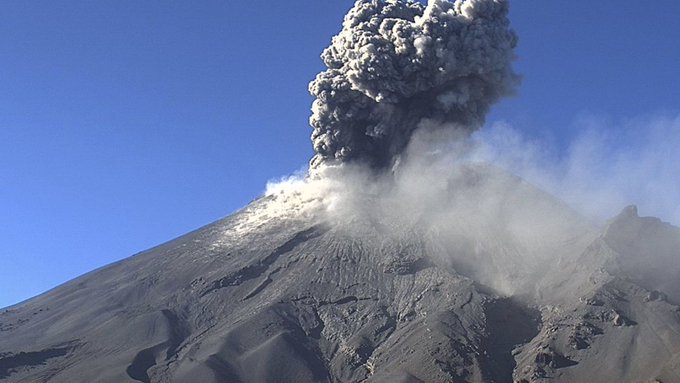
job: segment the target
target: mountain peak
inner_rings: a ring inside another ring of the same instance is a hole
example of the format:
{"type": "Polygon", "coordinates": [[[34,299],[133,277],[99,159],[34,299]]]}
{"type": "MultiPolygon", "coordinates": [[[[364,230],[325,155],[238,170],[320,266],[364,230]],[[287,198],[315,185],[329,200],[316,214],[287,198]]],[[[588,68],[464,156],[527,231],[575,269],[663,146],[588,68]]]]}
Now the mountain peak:
{"type": "Polygon", "coordinates": [[[619,214],[616,219],[619,217],[624,218],[637,218],[638,216],[638,209],[636,205],[629,205],[624,208],[619,214]]]}

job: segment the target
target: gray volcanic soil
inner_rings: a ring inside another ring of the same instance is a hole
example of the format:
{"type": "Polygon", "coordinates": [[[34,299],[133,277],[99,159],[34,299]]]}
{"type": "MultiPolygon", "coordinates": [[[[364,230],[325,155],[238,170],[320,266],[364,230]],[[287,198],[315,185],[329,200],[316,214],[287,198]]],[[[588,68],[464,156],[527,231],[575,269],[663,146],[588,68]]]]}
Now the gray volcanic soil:
{"type": "Polygon", "coordinates": [[[680,295],[679,270],[680,230],[653,218],[640,218],[631,206],[601,230],[594,228],[554,199],[518,180],[510,182],[501,209],[509,219],[534,208],[548,214],[562,233],[559,241],[537,247],[491,228],[488,232],[442,229],[446,222],[405,228],[369,217],[340,222],[299,214],[270,215],[277,198],[263,197],[231,216],[162,245],[90,273],[0,313],[0,382],[513,382],[680,382],[680,295]],[[512,257],[538,249],[547,254],[529,265],[512,257]]]}

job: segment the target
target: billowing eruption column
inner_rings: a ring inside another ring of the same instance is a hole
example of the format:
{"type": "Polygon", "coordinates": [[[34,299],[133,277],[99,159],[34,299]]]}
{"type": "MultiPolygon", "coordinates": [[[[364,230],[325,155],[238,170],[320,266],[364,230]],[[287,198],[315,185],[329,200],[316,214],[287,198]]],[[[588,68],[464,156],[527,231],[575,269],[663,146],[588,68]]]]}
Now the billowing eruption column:
{"type": "Polygon", "coordinates": [[[342,31],[332,39],[332,44],[324,50],[321,56],[328,69],[318,74],[308,87],[315,98],[310,123],[313,129],[312,137],[315,153],[310,165],[311,171],[325,164],[359,161],[377,170],[391,167],[400,155],[416,129],[455,129],[470,133],[480,127],[490,106],[502,96],[511,92],[519,79],[510,66],[517,40],[515,33],[509,28],[507,0],[430,0],[427,6],[412,0],[359,0],[345,17],[342,31]]]}

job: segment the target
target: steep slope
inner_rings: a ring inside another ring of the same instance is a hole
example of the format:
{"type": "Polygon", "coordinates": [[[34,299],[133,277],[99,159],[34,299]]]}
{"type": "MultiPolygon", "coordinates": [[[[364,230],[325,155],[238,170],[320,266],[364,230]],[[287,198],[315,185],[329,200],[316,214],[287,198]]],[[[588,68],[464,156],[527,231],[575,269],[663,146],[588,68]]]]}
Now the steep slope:
{"type": "Polygon", "coordinates": [[[448,380],[453,374],[469,376],[481,374],[478,355],[483,334],[483,304],[487,298],[476,291],[471,281],[424,260],[425,247],[404,245],[398,262],[386,263],[380,253],[399,248],[402,244],[383,241],[376,231],[354,239],[321,223],[295,222],[271,222],[255,232],[240,233],[238,226],[243,216],[269,202],[261,199],[239,214],[164,245],[78,279],[2,313],[2,376],[10,381],[219,381],[354,381],[364,379],[383,363],[407,363],[403,378],[413,375],[428,380],[448,380]]]}
{"type": "Polygon", "coordinates": [[[518,367],[514,375],[518,382],[574,382],[597,381],[640,382],[680,382],[680,308],[673,303],[678,301],[680,261],[680,230],[655,218],[638,217],[636,207],[630,206],[610,222],[604,232],[579,256],[572,259],[563,259],[549,274],[546,291],[553,292],[542,297],[542,331],[530,343],[517,350],[518,367]]]}
{"type": "MultiPolygon", "coordinates": [[[[385,216],[382,210],[364,209],[341,220],[316,206],[306,210],[282,196],[263,197],[234,215],[172,241],[86,275],[0,313],[0,381],[13,382],[197,382],[341,382],[360,381],[377,382],[511,382],[513,378],[534,381],[557,377],[558,381],[588,381],[587,376],[598,376],[597,381],[633,381],[655,378],[672,382],[677,376],[680,325],[677,308],[624,274],[629,254],[618,253],[616,248],[631,249],[618,235],[627,229],[653,236],[660,231],[635,216],[616,219],[603,236],[558,201],[518,179],[488,167],[466,168],[452,184],[448,201],[420,201],[428,214],[415,215],[401,200],[384,201],[367,194],[354,202],[364,207],[384,203],[395,216],[385,216]],[[493,200],[479,190],[493,190],[493,200]],[[605,362],[609,368],[596,368],[605,362]]],[[[655,221],[669,237],[678,239],[677,231],[655,221]]],[[[633,242],[645,249],[645,237],[633,242]]]]}

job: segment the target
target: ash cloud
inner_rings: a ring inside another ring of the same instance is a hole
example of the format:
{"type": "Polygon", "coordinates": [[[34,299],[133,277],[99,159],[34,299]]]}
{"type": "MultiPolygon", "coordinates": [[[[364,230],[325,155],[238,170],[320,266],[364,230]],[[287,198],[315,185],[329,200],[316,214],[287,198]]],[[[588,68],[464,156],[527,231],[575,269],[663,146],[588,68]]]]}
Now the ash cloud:
{"type": "Polygon", "coordinates": [[[308,87],[315,98],[310,123],[313,129],[312,138],[315,154],[310,163],[310,172],[316,171],[323,165],[357,162],[375,169],[388,169],[398,163],[415,130],[436,130],[447,129],[469,134],[481,126],[488,110],[500,97],[511,93],[519,78],[511,68],[517,37],[509,27],[507,2],[503,0],[472,0],[460,1],[430,0],[427,6],[415,1],[358,0],[345,18],[342,31],[332,39],[332,43],[321,56],[327,68],[308,87]]]}
{"type": "Polygon", "coordinates": [[[577,256],[600,234],[605,221],[631,203],[639,204],[644,214],[657,214],[678,224],[680,200],[677,159],[678,118],[637,122],[624,143],[613,147],[611,135],[621,138],[623,129],[592,124],[583,128],[584,134],[569,145],[568,155],[561,158],[549,143],[533,140],[498,122],[489,129],[477,131],[492,103],[511,92],[518,79],[511,68],[516,38],[507,21],[507,2],[494,0],[430,1],[427,7],[412,1],[359,1],[345,18],[343,29],[322,56],[328,68],[309,86],[316,99],[311,120],[315,153],[307,172],[268,186],[269,205],[248,225],[260,225],[263,219],[276,220],[302,216],[322,222],[332,222],[333,228],[346,231],[349,238],[360,239],[370,230],[384,230],[384,240],[395,248],[410,241],[424,239],[428,254],[503,295],[531,295],[543,283],[551,284],[545,273],[561,260],[577,256]]]}

